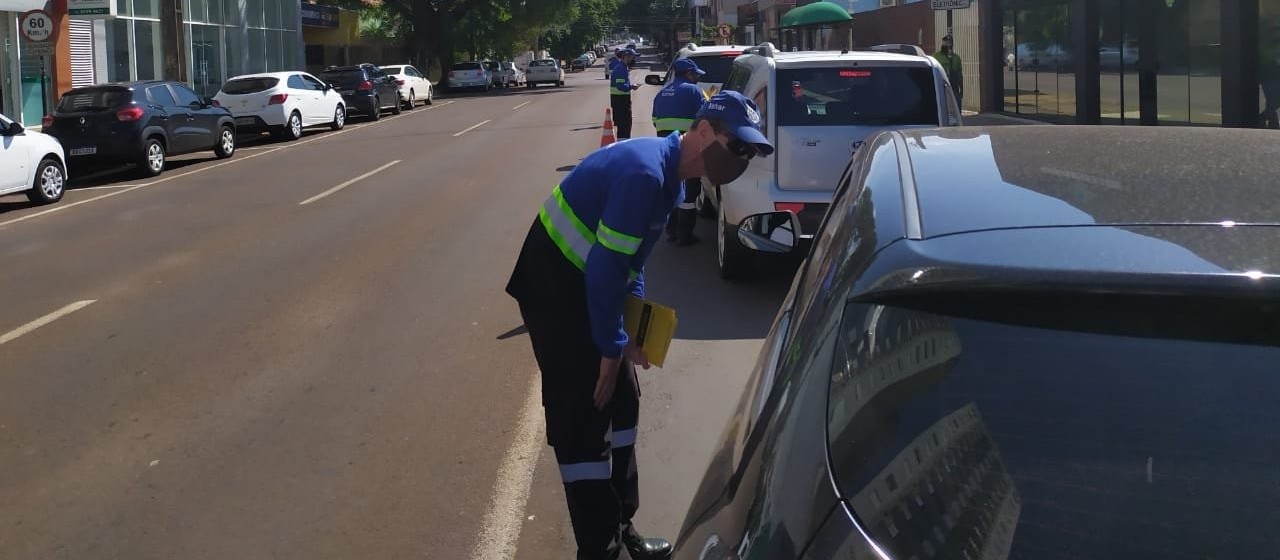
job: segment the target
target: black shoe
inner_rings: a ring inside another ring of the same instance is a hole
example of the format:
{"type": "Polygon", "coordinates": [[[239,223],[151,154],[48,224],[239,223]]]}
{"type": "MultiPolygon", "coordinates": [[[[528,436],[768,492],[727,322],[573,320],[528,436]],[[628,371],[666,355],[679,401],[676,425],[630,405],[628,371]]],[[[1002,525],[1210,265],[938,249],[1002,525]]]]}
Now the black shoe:
{"type": "Polygon", "coordinates": [[[634,527],[629,526],[622,531],[622,540],[632,560],[667,560],[671,558],[672,546],[667,540],[659,538],[644,538],[635,531],[634,527]]]}

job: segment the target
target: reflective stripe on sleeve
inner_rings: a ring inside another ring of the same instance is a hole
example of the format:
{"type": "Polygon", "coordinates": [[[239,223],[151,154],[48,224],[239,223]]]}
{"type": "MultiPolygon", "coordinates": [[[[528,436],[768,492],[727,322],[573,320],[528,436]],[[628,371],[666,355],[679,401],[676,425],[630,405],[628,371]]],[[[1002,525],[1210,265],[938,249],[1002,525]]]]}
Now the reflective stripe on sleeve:
{"type": "Polygon", "coordinates": [[[683,132],[687,132],[692,126],[694,119],[680,118],[654,118],[653,122],[656,130],[669,130],[683,132]]]}
{"type": "Polygon", "coordinates": [[[549,235],[568,260],[580,270],[585,270],[585,263],[591,248],[596,243],[596,236],[576,216],[565,200],[558,184],[539,212],[539,218],[549,235]]]}
{"type": "Polygon", "coordinates": [[[641,238],[624,234],[610,228],[601,221],[598,225],[595,236],[598,243],[607,248],[619,253],[626,255],[633,255],[638,251],[642,241],[641,238]]]}
{"type": "Polygon", "coordinates": [[[563,483],[569,483],[586,480],[609,480],[611,477],[611,463],[607,459],[606,461],[565,464],[559,465],[561,475],[563,483]]]}

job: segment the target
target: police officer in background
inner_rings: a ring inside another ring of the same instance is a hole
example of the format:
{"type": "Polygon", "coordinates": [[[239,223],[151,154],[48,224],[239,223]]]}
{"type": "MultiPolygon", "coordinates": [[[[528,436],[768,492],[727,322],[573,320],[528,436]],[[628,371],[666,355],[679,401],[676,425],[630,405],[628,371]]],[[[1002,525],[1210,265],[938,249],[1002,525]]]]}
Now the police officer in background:
{"type": "Polygon", "coordinates": [[[632,118],[631,92],[639,88],[639,84],[632,84],[630,77],[630,66],[639,54],[635,51],[630,49],[624,49],[617,58],[621,61],[614,65],[610,74],[610,95],[611,105],[618,141],[631,138],[632,118]]]}
{"type": "Polygon", "coordinates": [[[760,131],[760,117],[754,103],[737,92],[725,92],[712,97],[697,114],[689,132],[612,144],[589,154],[551,193],[529,230],[505,291],[517,300],[540,370],[548,443],[553,447],[563,482],[579,560],[615,560],[625,546],[632,560],[668,559],[672,548],[667,540],[641,537],[631,523],[640,503],[635,450],[640,392],[634,366],[649,367],[645,353],[632,344],[623,328],[623,304],[628,295],[644,296],[644,264],[681,192],[681,180],[703,176],[725,184],[743,174],[753,156],[771,154],[774,149],[760,131]]]}
{"type": "MultiPolygon", "coordinates": [[[[696,85],[699,77],[705,74],[692,59],[684,58],[674,62],[672,81],[661,89],[654,100],[652,115],[653,123],[659,137],[665,137],[674,132],[687,132],[692,125],[695,116],[707,98],[705,92],[696,85]]],[[[696,177],[685,180],[683,198],[668,219],[666,229],[668,240],[683,246],[695,244],[700,240],[693,233],[697,220],[696,201],[701,194],[701,179],[696,177]]]]}

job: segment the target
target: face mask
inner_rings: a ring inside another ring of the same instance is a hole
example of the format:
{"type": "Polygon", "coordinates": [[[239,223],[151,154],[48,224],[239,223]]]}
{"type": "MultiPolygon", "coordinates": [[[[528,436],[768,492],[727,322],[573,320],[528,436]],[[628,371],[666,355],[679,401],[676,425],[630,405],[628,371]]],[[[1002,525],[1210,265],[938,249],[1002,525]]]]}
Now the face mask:
{"type": "Polygon", "coordinates": [[[721,141],[715,140],[702,150],[701,155],[706,167],[707,177],[714,185],[724,185],[732,182],[742,175],[749,165],[749,161],[735,155],[721,141]]]}

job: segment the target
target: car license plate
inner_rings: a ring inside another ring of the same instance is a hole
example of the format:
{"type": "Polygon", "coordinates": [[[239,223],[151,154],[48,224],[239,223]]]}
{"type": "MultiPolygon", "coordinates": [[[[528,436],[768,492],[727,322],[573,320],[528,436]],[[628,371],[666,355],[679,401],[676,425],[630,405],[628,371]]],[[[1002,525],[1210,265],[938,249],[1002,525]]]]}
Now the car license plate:
{"type": "Polygon", "coordinates": [[[73,156],[95,155],[97,151],[97,147],[82,147],[71,149],[69,154],[73,156]]]}
{"type": "Polygon", "coordinates": [[[237,117],[234,122],[238,125],[252,125],[254,122],[254,118],[250,117],[237,117]]]}

